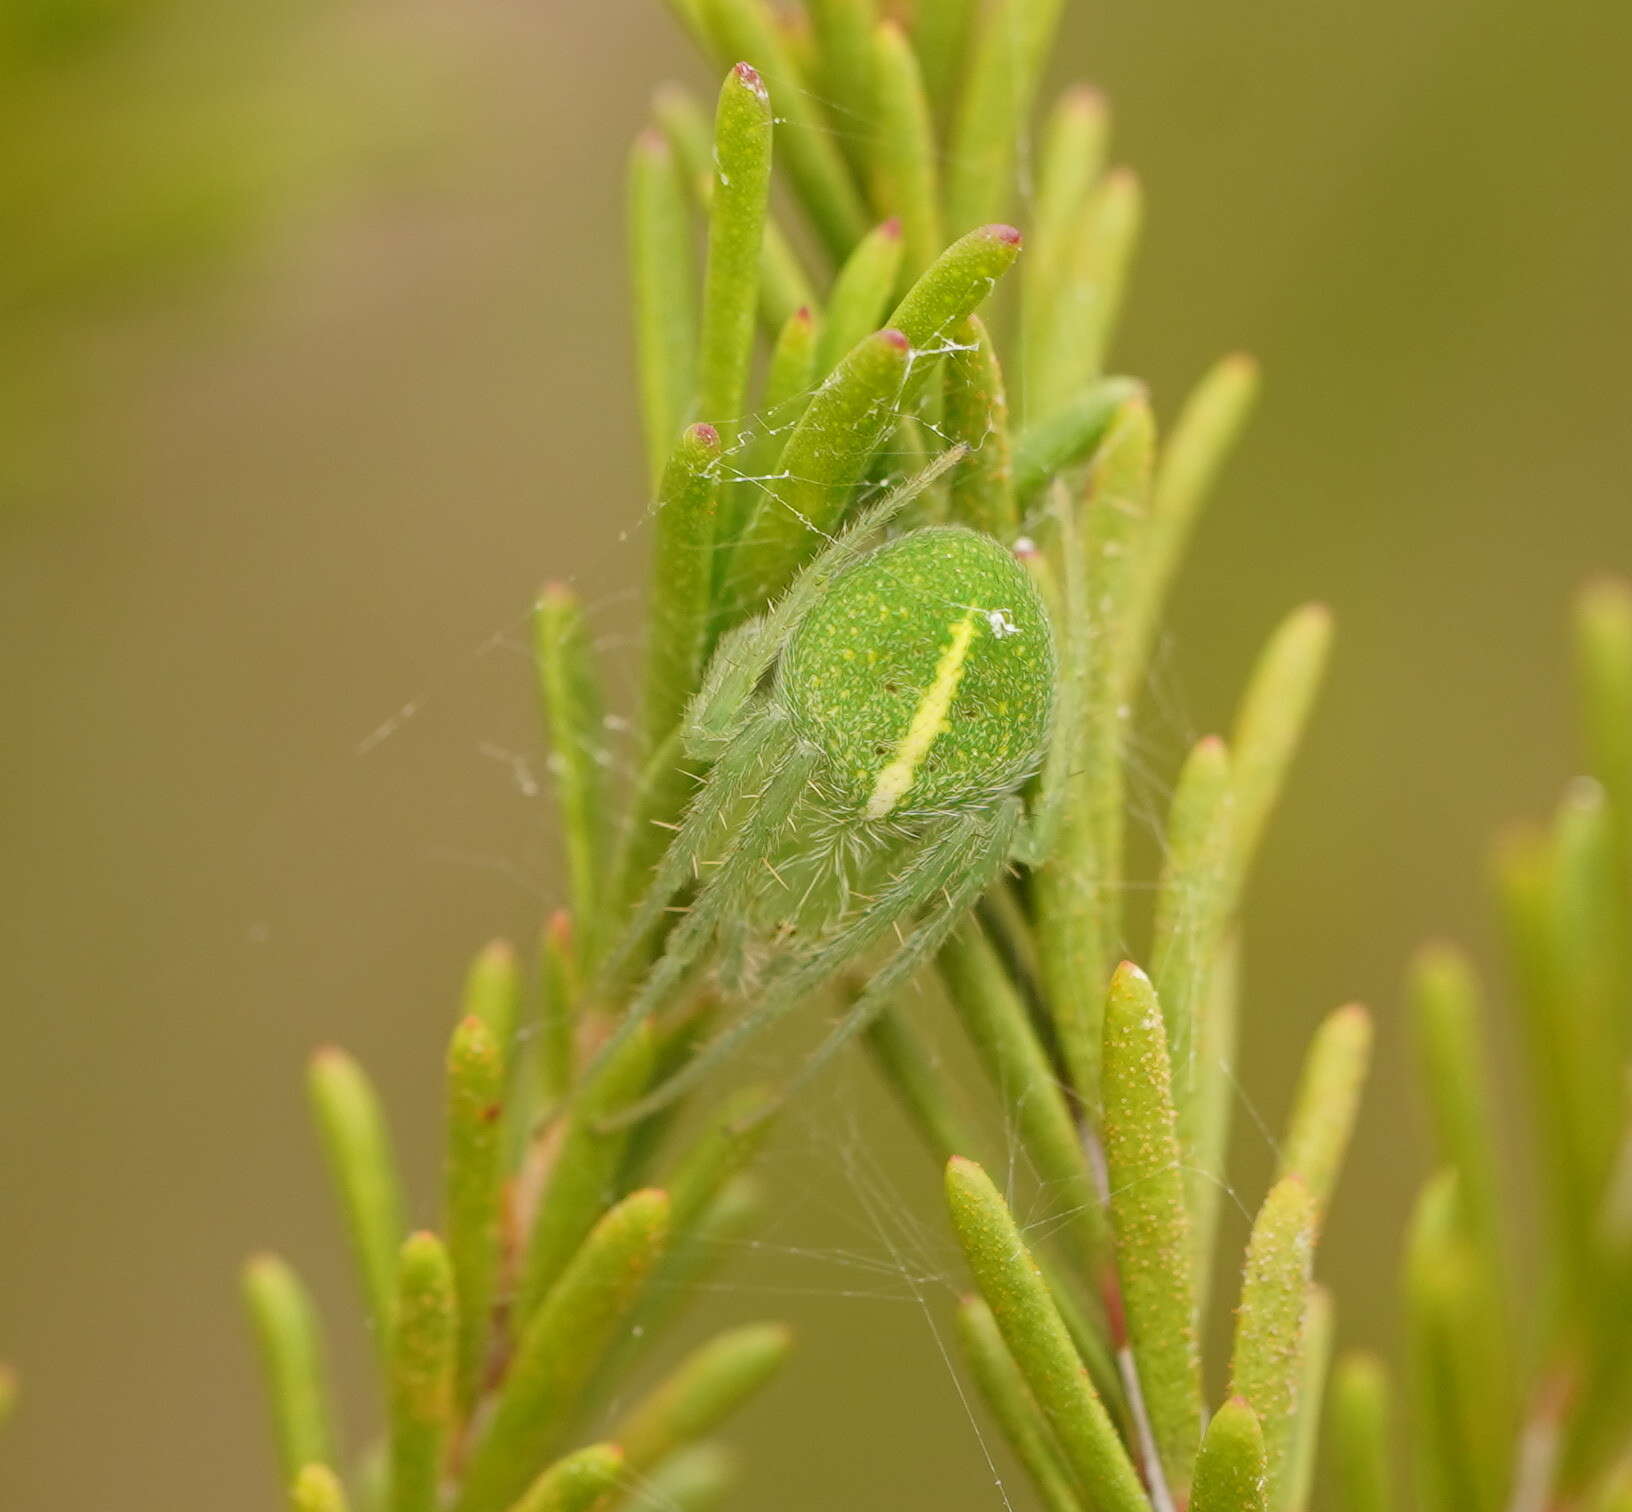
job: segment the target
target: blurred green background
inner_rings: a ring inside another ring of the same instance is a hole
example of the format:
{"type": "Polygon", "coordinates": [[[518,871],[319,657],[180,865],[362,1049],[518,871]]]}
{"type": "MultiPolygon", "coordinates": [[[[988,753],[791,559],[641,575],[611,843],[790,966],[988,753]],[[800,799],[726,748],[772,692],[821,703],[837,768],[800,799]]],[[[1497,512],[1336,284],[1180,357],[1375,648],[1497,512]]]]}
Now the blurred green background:
{"type": "MultiPolygon", "coordinates": [[[[269,1508],[279,1503],[234,1282],[244,1252],[275,1244],[313,1276],[333,1321],[356,1311],[299,1086],[310,1047],[340,1039],[379,1075],[425,1219],[435,1193],[438,1060],[464,958],[493,933],[527,939],[556,890],[523,631],[542,578],[571,576],[626,671],[645,541],[620,238],[622,156],[655,82],[705,76],[656,0],[417,0],[249,11],[174,0],[33,0],[8,7],[1,37],[0,607],[10,724],[0,824],[10,874],[0,918],[8,1039],[0,1071],[0,1351],[25,1373],[25,1405],[0,1444],[0,1504],[13,1509],[269,1508]]],[[[1402,960],[1425,934],[1456,932],[1489,952],[1481,868],[1488,837],[1506,817],[1543,810],[1574,761],[1564,628],[1568,592],[1594,568],[1632,565],[1629,489],[1632,10],[1600,0],[1108,5],[1076,0],[1056,68],[1110,91],[1120,154],[1144,175],[1152,209],[1117,365],[1150,378],[1162,413],[1218,351],[1249,347],[1268,371],[1262,412],[1197,544],[1143,725],[1153,803],[1190,736],[1222,724],[1257,643],[1294,602],[1327,598],[1341,625],[1334,680],[1264,859],[1250,910],[1246,1100],[1275,1126],[1304,1037],[1324,1009],[1358,996],[1380,1011],[1381,1058],[1357,1152],[1324,1247],[1346,1340],[1389,1343],[1397,1231],[1422,1158],[1397,1002],[1402,960]]],[[[736,1433],[752,1457],[740,1506],[1001,1508],[1003,1501],[939,1348],[957,1270],[937,1212],[935,1175],[855,1062],[806,1103],[770,1163],[772,1223],[702,1310],[714,1320],[781,1314],[801,1326],[798,1365],[736,1433]]],[[[1246,1203],[1258,1201],[1271,1149],[1243,1108],[1234,1171],[1246,1203]]],[[[363,1343],[342,1327],[334,1339],[355,1427],[367,1423],[363,1343]]]]}

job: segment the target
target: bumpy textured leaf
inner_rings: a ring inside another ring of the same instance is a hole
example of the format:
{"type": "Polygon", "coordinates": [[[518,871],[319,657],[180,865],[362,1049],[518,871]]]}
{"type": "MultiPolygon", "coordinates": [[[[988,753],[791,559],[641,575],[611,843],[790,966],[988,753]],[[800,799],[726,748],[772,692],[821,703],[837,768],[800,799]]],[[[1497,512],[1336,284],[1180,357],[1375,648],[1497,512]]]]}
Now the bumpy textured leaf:
{"type": "Polygon", "coordinates": [[[444,1221],[458,1307],[459,1333],[456,1381],[458,1403],[467,1407],[474,1396],[487,1353],[500,1254],[504,1142],[503,1112],[507,1072],[506,1059],[487,1022],[471,1015],[457,1025],[448,1050],[446,1066],[446,1149],[444,1169],[444,1221]]]}
{"type": "Polygon", "coordinates": [[[401,1250],[389,1372],[389,1512],[435,1512],[442,1460],[454,1425],[454,1381],[458,1340],[458,1321],[453,1272],[443,1245],[432,1233],[412,1234],[401,1250]]]}
{"type": "Polygon", "coordinates": [[[1257,1415],[1243,1398],[1235,1397],[1225,1403],[1210,1422],[1197,1460],[1192,1512],[1265,1512],[1266,1466],[1263,1436],[1257,1415]]]}
{"type": "Polygon", "coordinates": [[[961,1301],[956,1316],[960,1338],[975,1381],[1009,1444],[1028,1473],[1047,1512],[1081,1512],[1082,1505],[1047,1424],[1009,1351],[988,1305],[976,1296],[961,1301]]]}
{"type": "Polygon", "coordinates": [[[946,1167],[947,1195],[955,1232],[982,1295],[991,1310],[1011,1354],[1048,1421],[1090,1507],[1105,1512],[1145,1512],[1147,1505],[1139,1480],[1066,1329],[1056,1305],[1000,1194],[980,1166],[956,1157],[946,1167]]]}
{"type": "Polygon", "coordinates": [[[1147,1417],[1170,1491],[1182,1502],[1188,1492],[1202,1425],[1202,1387],[1191,1264],[1193,1248],[1186,1207],[1183,1168],[1172,1099],[1166,1029],[1149,977],[1125,961],[1113,976],[1105,1010],[1102,1073],[1103,1113],[1101,1123],[1121,1302],[1147,1417]]]}
{"type": "Polygon", "coordinates": [[[1316,1227],[1316,1209],[1310,1190],[1300,1178],[1290,1175],[1273,1186],[1255,1220],[1247,1250],[1231,1365],[1231,1394],[1245,1399],[1258,1416],[1265,1440],[1268,1506],[1281,1507],[1304,1372],[1304,1330],[1316,1227]]]}
{"type": "Polygon", "coordinates": [[[714,132],[714,189],[711,197],[708,248],[699,344],[696,413],[702,421],[728,426],[743,415],[754,332],[759,270],[769,194],[772,151],[772,104],[763,80],[749,63],[739,63],[728,74],[720,92],[714,132]]]}
{"type": "Polygon", "coordinates": [[[642,1189],[620,1202],[594,1227],[550,1293],[525,1326],[487,1427],[471,1458],[456,1505],[457,1512],[498,1512],[522,1491],[577,1403],[577,1398],[629,1314],[663,1252],[669,1234],[669,1202],[664,1192],[642,1189]]]}

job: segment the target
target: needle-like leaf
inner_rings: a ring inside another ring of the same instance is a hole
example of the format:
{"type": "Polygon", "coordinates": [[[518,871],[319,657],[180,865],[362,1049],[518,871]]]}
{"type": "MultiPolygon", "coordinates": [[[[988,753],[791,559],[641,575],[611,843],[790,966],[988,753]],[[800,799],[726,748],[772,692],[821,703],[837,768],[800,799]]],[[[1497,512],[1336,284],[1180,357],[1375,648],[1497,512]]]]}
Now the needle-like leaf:
{"type": "Polygon", "coordinates": [[[1281,1146],[1280,1176],[1295,1174],[1303,1180],[1314,1203],[1319,1223],[1328,1207],[1350,1138],[1370,1060],[1372,1029],[1370,1014],[1360,1004],[1350,1004],[1335,1011],[1322,1023],[1307,1052],[1286,1134],[1281,1146]]]}
{"type": "Polygon", "coordinates": [[[980,1166],[955,1156],[946,1167],[947,1194],[954,1229],[980,1291],[995,1318],[1010,1353],[1048,1421],[1090,1507],[1097,1512],[1148,1512],[1148,1504],[1135,1470],[1073,1344],[1058,1309],[1000,1194],[980,1166]]]}
{"type": "Polygon", "coordinates": [[[697,416],[714,425],[731,425],[743,416],[754,332],[760,261],[769,196],[772,152],[772,104],[763,80],[751,65],[739,62],[728,74],[720,92],[714,132],[714,187],[711,197],[708,245],[697,366],[697,416]]]}
{"type": "Polygon", "coordinates": [[[1142,684],[1152,645],[1162,619],[1171,586],[1182,563],[1200,512],[1252,409],[1259,385],[1257,364],[1248,356],[1237,354],[1223,358],[1204,377],[1184,403],[1168,435],[1156,471],[1150,517],[1139,548],[1128,618],[1128,653],[1123,662],[1124,691],[1131,697],[1142,684]]]}
{"type": "Polygon", "coordinates": [[[1280,1506],[1283,1512],[1307,1512],[1315,1470],[1327,1377],[1329,1371],[1334,1331],[1334,1310],[1330,1293],[1320,1285],[1310,1287],[1304,1326],[1303,1376],[1300,1384],[1297,1414],[1280,1506]]]}
{"type": "Polygon", "coordinates": [[[874,30],[870,60],[874,94],[868,157],[872,203],[879,214],[899,218],[905,256],[901,270],[903,285],[923,272],[943,248],[944,238],[940,213],[938,152],[929,102],[916,55],[900,26],[885,20],[874,30]]]}
{"type": "Polygon", "coordinates": [[[1074,1261],[1093,1274],[1109,1252],[1101,1205],[1072,1114],[1050,1060],[1034,1029],[1026,1007],[979,923],[969,918],[953,934],[938,957],[942,982],[976,1050],[982,1067],[1002,1099],[1008,1127],[1015,1128],[1055,1206],[1074,1261]]]}
{"type": "Polygon", "coordinates": [[[1146,1415],[1169,1491],[1181,1505],[1187,1497],[1202,1425],[1202,1387],[1191,1264],[1194,1249],[1186,1209],[1184,1175],[1172,1098],[1166,1027],[1149,978],[1135,965],[1124,961],[1113,976],[1105,1008],[1102,1071],[1103,1113],[1101,1123],[1121,1303],[1146,1415]]]}
{"type": "Polygon", "coordinates": [[[988,1305],[978,1297],[965,1297],[955,1313],[959,1334],[974,1379],[1007,1441],[1030,1476],[1047,1512],[1082,1512],[1083,1506],[1047,1425],[1009,1351],[988,1305]]]}
{"type": "Polygon", "coordinates": [[[603,704],[586,621],[578,597],[562,584],[549,584],[540,595],[534,614],[535,660],[548,733],[559,823],[565,848],[575,924],[586,959],[593,958],[610,855],[611,819],[605,772],[603,704]]]}
{"type": "Polygon", "coordinates": [[[559,1433],[582,1390],[628,1316],[665,1247],[669,1231],[669,1202],[664,1192],[648,1189],[631,1194],[601,1218],[524,1328],[488,1425],[472,1456],[455,1506],[458,1512],[499,1512],[519,1494],[559,1433]]]}
{"type": "Polygon", "coordinates": [[[764,1386],[783,1364],[792,1346],[792,1335],[784,1324],[759,1322],[721,1333],[695,1351],[622,1419],[612,1435],[623,1449],[629,1466],[636,1471],[648,1471],[677,1450],[701,1440],[764,1386]]]}
{"type": "MultiPolygon", "coordinates": [[[[678,85],[668,85],[656,92],[653,105],[656,121],[676,154],[696,205],[706,213],[712,205],[714,182],[712,130],[706,114],[696,99],[678,85]]],[[[777,332],[791,315],[800,308],[817,311],[816,291],[785,231],[771,212],[764,227],[759,276],[759,308],[761,324],[770,332],[777,332]]]]}
{"type": "Polygon", "coordinates": [[[1036,199],[1032,208],[1030,249],[1022,275],[1021,349],[1023,405],[1029,416],[1047,414],[1068,396],[1038,387],[1041,374],[1056,367],[1055,347],[1060,337],[1059,314],[1069,294],[1068,284],[1084,204],[1101,171],[1109,129],[1109,115],[1102,95],[1095,89],[1080,86],[1064,91],[1049,117],[1040,149],[1036,199]]]}
{"type": "Polygon", "coordinates": [[[1014,488],[1013,461],[1004,378],[989,331],[978,315],[972,315],[952,329],[946,364],[944,432],[949,441],[965,443],[970,451],[951,478],[949,518],[986,533],[1009,545],[1019,536],[1020,523],[1014,488]]]}
{"type": "Polygon", "coordinates": [[[834,136],[854,172],[864,171],[871,139],[876,130],[875,119],[877,84],[872,75],[872,34],[877,22],[877,0],[810,0],[808,8],[818,62],[814,73],[832,121],[834,136]]]}
{"type": "Polygon", "coordinates": [[[710,34],[718,38],[731,58],[744,59],[761,73],[781,120],[780,149],[799,197],[817,233],[835,261],[842,259],[865,232],[866,219],[861,200],[827,122],[821,119],[815,98],[802,82],[796,64],[762,0],[699,0],[699,11],[710,34]]]}
{"type": "Polygon", "coordinates": [[[708,1443],[682,1451],[647,1476],[642,1487],[645,1502],[668,1512],[714,1512],[733,1490],[739,1477],[736,1457],[721,1445],[708,1443]]]}
{"type": "Polygon", "coordinates": [[[454,1381],[459,1332],[454,1277],[445,1248],[435,1234],[412,1234],[401,1250],[389,1372],[389,1512],[435,1512],[443,1457],[454,1425],[454,1381]]]}
{"type": "Polygon", "coordinates": [[[1122,305],[1127,275],[1142,218],[1142,201],[1138,180],[1128,169],[1118,169],[1107,176],[1086,198],[1072,236],[1062,255],[1063,271],[1055,286],[1055,307],[1028,364],[1027,414],[1045,420],[1075,393],[1102,377],[1105,359],[1122,305]]]}
{"type": "Polygon", "coordinates": [[[630,1135],[628,1129],[602,1131],[599,1121],[631,1102],[645,1090],[653,1068],[654,1047],[649,1025],[642,1025],[596,1074],[593,1084],[583,1088],[563,1130],[547,1182],[537,1202],[517,1303],[517,1316],[525,1323],[543,1301],[609,1201],[616,1195],[612,1186],[630,1135]]]}
{"type": "Polygon", "coordinates": [[[372,1084],[358,1064],[343,1051],[332,1047],[317,1051],[309,1066],[308,1089],[313,1115],[347,1227],[377,1345],[384,1359],[387,1350],[395,1292],[397,1253],[405,1229],[400,1183],[384,1118],[372,1084]]]}
{"type": "Polygon", "coordinates": [[[965,233],[944,250],[911,286],[890,316],[888,325],[904,334],[915,349],[932,352],[942,346],[953,329],[977,310],[1019,256],[1023,238],[1013,226],[987,223],[965,233]]]}
{"type": "MultiPolygon", "coordinates": [[[[290,1481],[309,1463],[327,1464],[334,1452],[334,1440],[318,1319],[308,1294],[294,1271],[278,1256],[262,1255],[247,1262],[242,1275],[243,1297],[256,1338],[284,1481],[290,1481]]],[[[15,1377],[0,1384],[0,1396],[15,1400],[15,1377]]]]}
{"type": "Polygon", "coordinates": [[[1317,603],[1295,610],[1274,632],[1255,665],[1239,707],[1230,741],[1236,790],[1234,886],[1237,897],[1250,869],[1269,816],[1277,801],[1324,674],[1332,634],[1330,613],[1317,603]]]}
{"type": "Polygon", "coordinates": [[[914,5],[911,11],[912,40],[938,120],[943,122],[948,118],[961,81],[969,36],[978,7],[977,0],[935,0],[935,3],[914,5]]]}
{"type": "Polygon", "coordinates": [[[957,103],[948,162],[947,217],[950,227],[967,226],[1003,215],[1013,191],[1015,162],[1041,74],[1063,7],[1063,0],[1002,0],[986,6],[976,22],[969,61],[957,103]]]}
{"type": "Polygon", "coordinates": [[[510,1512],[596,1512],[624,1479],[625,1458],[622,1449],[612,1442],[590,1446],[565,1457],[544,1471],[521,1498],[511,1507],[510,1512]]]}
{"type": "Polygon", "coordinates": [[[762,496],[734,554],[726,612],[728,622],[776,597],[839,525],[854,490],[891,425],[913,355],[911,341],[897,329],[875,332],[856,346],[815,393],[784,448],[776,477],[762,496]]]}
{"type": "Polygon", "coordinates": [[[1389,1512],[1391,1506],[1388,1434],[1389,1384],[1382,1364],[1372,1355],[1357,1353],[1342,1358],[1335,1373],[1331,1419],[1331,1445],[1340,1512],[1389,1512]]]}
{"type": "Polygon", "coordinates": [[[537,1068],[546,1113],[553,1111],[567,1092],[574,1068],[574,1039],[581,992],[581,976],[573,935],[571,916],[566,910],[555,910],[542,931],[539,948],[540,1017],[536,1052],[537,1068]]]}
{"type": "Polygon", "coordinates": [[[892,218],[877,226],[860,241],[839,272],[830,294],[818,349],[816,369],[822,377],[831,372],[840,360],[870,333],[878,330],[890,305],[902,268],[903,242],[900,222],[892,218]]]}
{"type": "Polygon", "coordinates": [[[651,486],[656,487],[667,456],[693,402],[696,379],[696,283],[690,214],[680,167],[668,139],[655,127],[639,135],[631,152],[627,206],[638,369],[651,486]]]}
{"type": "Polygon", "coordinates": [[[1205,737],[1194,747],[1180,775],[1168,815],[1164,863],[1157,894],[1153,932],[1152,977],[1166,1022],[1182,1145],[1188,1152],[1196,1141],[1197,1026],[1214,973],[1225,927],[1233,800],[1228,750],[1218,737],[1205,737]]]}
{"type": "Polygon", "coordinates": [[[1231,1363],[1231,1394],[1245,1399],[1258,1416],[1265,1442],[1267,1506],[1282,1507],[1304,1367],[1305,1322],[1316,1227],[1316,1207],[1308,1187],[1298,1176],[1288,1176],[1273,1186],[1257,1216],[1248,1244],[1231,1363]]]}
{"type": "Polygon", "coordinates": [[[689,427],[680,437],[667,464],[659,492],[649,591],[649,629],[647,638],[642,727],[647,755],[655,753],[681,723],[686,705],[700,681],[710,625],[715,547],[715,517],[720,484],[718,469],[722,449],[720,433],[712,425],[701,423],[689,427]]]}
{"type": "Polygon", "coordinates": [[[1027,425],[1016,438],[1014,454],[1014,491],[1023,513],[1054,477],[1089,458],[1104,439],[1111,424],[1126,404],[1144,394],[1143,384],[1131,378],[1114,377],[1094,382],[1038,423],[1027,425]]]}
{"type": "Polygon", "coordinates": [[[501,1242],[501,1197],[504,1173],[504,1100],[507,1075],[506,1057],[485,1020],[469,1015],[456,1027],[448,1050],[446,1066],[446,1133],[444,1222],[458,1305],[459,1329],[456,1401],[465,1410],[474,1398],[488,1349],[501,1242]]]}

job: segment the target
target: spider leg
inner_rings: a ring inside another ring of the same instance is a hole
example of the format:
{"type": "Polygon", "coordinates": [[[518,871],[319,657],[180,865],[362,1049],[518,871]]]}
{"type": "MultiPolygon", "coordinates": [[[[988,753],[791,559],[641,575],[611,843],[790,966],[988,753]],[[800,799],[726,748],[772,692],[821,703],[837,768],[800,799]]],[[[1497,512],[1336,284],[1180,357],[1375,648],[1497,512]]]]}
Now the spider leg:
{"type": "Polygon", "coordinates": [[[969,448],[961,444],[951,448],[860,515],[803,569],[786,592],[769,610],[724,634],[710,662],[701,688],[692,701],[686,720],[688,750],[705,755],[719,748],[740,722],[742,710],[784,646],[793,628],[838,572],[869,550],[877,533],[962,458],[969,448]]]}
{"type": "Polygon", "coordinates": [[[980,820],[959,853],[968,857],[951,882],[929,890],[942,896],[939,906],[910,930],[905,941],[868,980],[866,986],[832,1030],[783,1089],[781,1100],[787,1099],[816,1076],[852,1040],[867,1029],[889,1005],[896,992],[937,954],[951,933],[1000,873],[1008,860],[1023,818],[1019,799],[1005,799],[995,815],[980,820]]]}
{"type": "MultiPolygon", "coordinates": [[[[767,857],[773,852],[785,824],[808,783],[819,756],[780,730],[785,746],[773,755],[763,788],[751,814],[736,834],[716,870],[708,877],[680,923],[668,935],[662,954],[643,978],[611,1034],[598,1049],[580,1084],[590,1085],[595,1070],[617,1052],[639,1026],[679,984],[724,919],[744,901],[767,857]]],[[[705,789],[705,795],[714,789],[724,764],[723,760],[705,789]]]]}
{"type": "MultiPolygon", "coordinates": [[[[609,1130],[637,1122],[661,1110],[696,1085],[751,1037],[771,1025],[882,938],[902,918],[950,885],[955,902],[967,896],[968,901],[951,910],[952,923],[990,881],[1006,856],[1019,815],[1019,801],[1006,799],[996,820],[964,815],[951,820],[928,841],[921,852],[860,916],[826,943],[795,962],[769,983],[762,999],[698,1053],[679,1072],[644,1097],[604,1119],[599,1127],[609,1130]],[[984,864],[989,850],[994,859],[984,864]]],[[[882,1003],[868,1007],[869,1017],[879,1011],[882,1003]]],[[[911,937],[903,950],[912,950],[911,937]]]]}
{"type": "Polygon", "coordinates": [[[774,765],[778,740],[788,740],[788,733],[781,722],[767,716],[750,720],[726,749],[686,811],[678,832],[665,850],[633,914],[613,949],[609,952],[602,969],[603,987],[610,987],[654,928],[674,896],[691,881],[698,861],[708,844],[710,833],[767,756],[774,765]]]}

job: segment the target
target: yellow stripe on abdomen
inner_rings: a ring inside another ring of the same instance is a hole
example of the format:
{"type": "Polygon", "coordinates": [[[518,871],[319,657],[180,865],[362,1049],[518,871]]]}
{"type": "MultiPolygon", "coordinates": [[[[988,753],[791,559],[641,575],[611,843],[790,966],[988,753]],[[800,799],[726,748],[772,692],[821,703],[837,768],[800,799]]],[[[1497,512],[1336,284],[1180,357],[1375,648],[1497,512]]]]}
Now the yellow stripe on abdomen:
{"type": "Polygon", "coordinates": [[[968,651],[975,634],[975,619],[971,613],[951,626],[951,639],[939,658],[932,683],[926,690],[889,763],[880,771],[865,810],[865,817],[878,820],[891,812],[911,786],[917,772],[937,737],[946,730],[946,721],[965,669],[968,651]]]}

